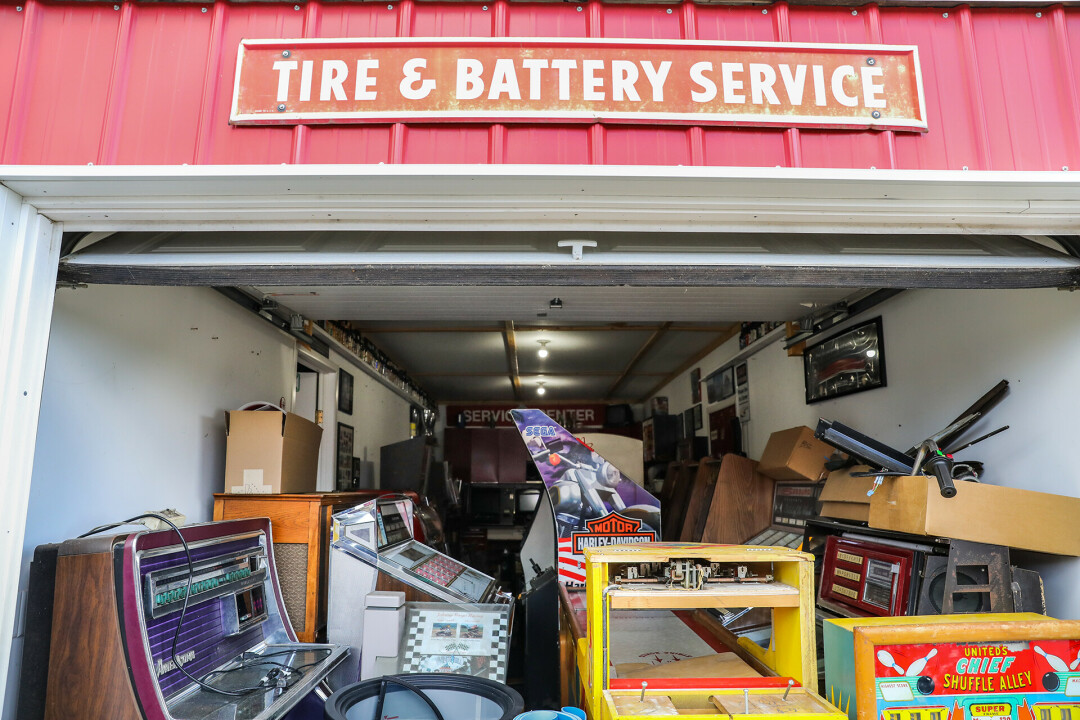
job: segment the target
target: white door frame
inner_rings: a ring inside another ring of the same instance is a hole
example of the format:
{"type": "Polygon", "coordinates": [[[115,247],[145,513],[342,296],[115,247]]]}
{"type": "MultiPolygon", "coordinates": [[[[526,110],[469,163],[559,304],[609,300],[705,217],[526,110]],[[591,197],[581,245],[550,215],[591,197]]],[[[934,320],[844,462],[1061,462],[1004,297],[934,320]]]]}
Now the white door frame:
{"type": "Polygon", "coordinates": [[[21,197],[5,187],[0,187],[0,710],[4,704],[16,615],[23,544],[44,375],[62,233],[62,226],[49,221],[21,197]]]}
{"type": "MultiPolygon", "coordinates": [[[[62,230],[91,232],[193,230],[499,229],[606,230],[673,232],[709,231],[849,233],[866,232],[1074,235],[1080,215],[1080,172],[996,172],[608,166],[261,165],[247,166],[0,166],[0,459],[0,708],[3,704],[9,662],[36,433],[62,230]]],[[[409,262],[425,262],[420,253],[409,262]]]]}
{"type": "Polygon", "coordinates": [[[327,359],[302,346],[298,346],[296,359],[319,373],[319,405],[323,412],[323,434],[320,444],[317,484],[317,491],[332,491],[336,489],[336,408],[338,368],[327,359]]]}

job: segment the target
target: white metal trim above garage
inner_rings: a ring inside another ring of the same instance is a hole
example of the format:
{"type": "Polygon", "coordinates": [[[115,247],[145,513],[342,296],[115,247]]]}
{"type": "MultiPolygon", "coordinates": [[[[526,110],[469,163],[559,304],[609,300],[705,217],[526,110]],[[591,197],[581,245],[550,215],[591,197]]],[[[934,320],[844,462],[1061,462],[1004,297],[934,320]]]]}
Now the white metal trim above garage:
{"type": "Polygon", "coordinates": [[[0,166],[0,181],[68,231],[294,229],[466,229],[629,230],[651,232],[868,232],[1018,234],[1047,235],[1076,233],[1080,216],[1080,172],[999,172],[623,166],[262,165],[258,166],[0,166]]]}

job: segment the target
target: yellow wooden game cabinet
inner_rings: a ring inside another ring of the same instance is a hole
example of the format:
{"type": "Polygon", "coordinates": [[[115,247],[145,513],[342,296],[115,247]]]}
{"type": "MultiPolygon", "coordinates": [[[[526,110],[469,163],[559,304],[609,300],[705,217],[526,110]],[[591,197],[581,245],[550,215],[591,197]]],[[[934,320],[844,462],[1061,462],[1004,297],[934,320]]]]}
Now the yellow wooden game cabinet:
{"type": "Polygon", "coordinates": [[[586,577],[587,634],[578,644],[578,662],[584,704],[592,720],[626,720],[663,715],[735,720],[763,720],[783,716],[791,720],[846,720],[846,716],[812,690],[817,680],[814,633],[812,556],[786,548],[674,543],[652,543],[585,549],[586,577]],[[723,623],[746,608],[756,608],[765,619],[763,632],[740,637],[728,630],[723,623]]]}

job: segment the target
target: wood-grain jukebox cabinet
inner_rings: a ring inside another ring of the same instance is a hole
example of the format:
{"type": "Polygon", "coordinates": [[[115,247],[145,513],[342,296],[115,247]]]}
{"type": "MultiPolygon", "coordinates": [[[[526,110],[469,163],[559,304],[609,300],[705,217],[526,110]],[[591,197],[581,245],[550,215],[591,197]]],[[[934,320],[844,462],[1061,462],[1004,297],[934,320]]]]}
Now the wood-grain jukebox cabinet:
{"type": "Polygon", "coordinates": [[[313,642],[321,629],[325,628],[327,613],[327,567],[332,515],[385,493],[377,490],[352,492],[261,495],[214,494],[214,520],[266,517],[271,521],[274,547],[281,589],[289,619],[300,641],[313,642]]]}

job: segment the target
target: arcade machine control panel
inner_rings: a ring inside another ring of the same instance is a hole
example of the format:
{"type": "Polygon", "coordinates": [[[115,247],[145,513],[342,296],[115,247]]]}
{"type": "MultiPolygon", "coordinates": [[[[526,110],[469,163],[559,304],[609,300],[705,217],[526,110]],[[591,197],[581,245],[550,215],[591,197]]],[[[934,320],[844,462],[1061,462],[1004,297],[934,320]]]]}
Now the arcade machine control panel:
{"type": "Polygon", "coordinates": [[[356,610],[365,606],[366,597],[375,590],[404,592],[407,600],[413,601],[464,604],[507,602],[511,598],[499,591],[495,579],[441,553],[416,539],[413,534],[414,506],[409,498],[379,498],[334,515],[330,558],[328,639],[352,647],[355,653],[341,665],[330,678],[331,687],[337,688],[360,679],[358,658],[364,635],[364,613],[356,610]]]}

